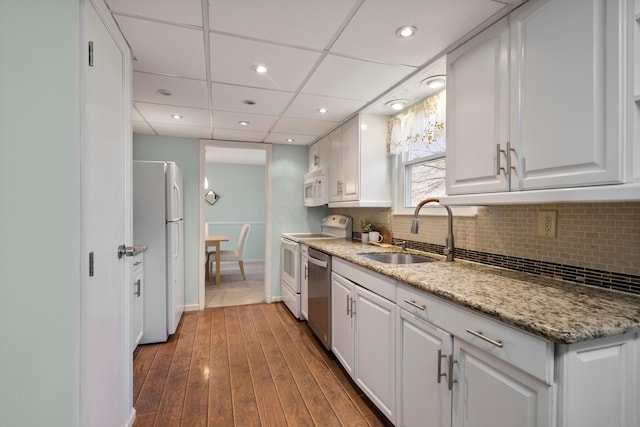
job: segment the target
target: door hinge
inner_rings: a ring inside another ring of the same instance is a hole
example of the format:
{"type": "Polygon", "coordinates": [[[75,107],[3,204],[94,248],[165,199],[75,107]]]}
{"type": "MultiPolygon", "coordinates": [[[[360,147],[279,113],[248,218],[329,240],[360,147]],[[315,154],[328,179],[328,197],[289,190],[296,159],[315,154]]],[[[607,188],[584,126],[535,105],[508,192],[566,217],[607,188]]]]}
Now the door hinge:
{"type": "Polygon", "coordinates": [[[89,64],[88,65],[92,67],[94,64],[94,54],[93,41],[89,41],[88,44],[88,60],[89,64]]]}

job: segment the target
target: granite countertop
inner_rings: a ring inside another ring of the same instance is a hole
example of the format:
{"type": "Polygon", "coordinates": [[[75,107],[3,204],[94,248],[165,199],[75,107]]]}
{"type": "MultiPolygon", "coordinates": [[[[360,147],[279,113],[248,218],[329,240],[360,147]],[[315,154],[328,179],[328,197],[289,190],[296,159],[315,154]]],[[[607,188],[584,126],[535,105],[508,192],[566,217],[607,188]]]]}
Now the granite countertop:
{"type": "Polygon", "coordinates": [[[133,255],[137,255],[137,254],[145,252],[148,248],[148,246],[146,245],[133,245],[134,251],[133,255]]]}
{"type": "Polygon", "coordinates": [[[303,241],[309,246],[377,272],[449,301],[490,316],[498,320],[554,342],[568,344],[640,330],[640,297],[547,278],[460,260],[445,263],[443,257],[437,255],[408,250],[407,252],[434,257],[442,261],[417,264],[394,265],[370,260],[357,254],[367,252],[400,252],[398,247],[382,247],[341,239],[303,241]]]}

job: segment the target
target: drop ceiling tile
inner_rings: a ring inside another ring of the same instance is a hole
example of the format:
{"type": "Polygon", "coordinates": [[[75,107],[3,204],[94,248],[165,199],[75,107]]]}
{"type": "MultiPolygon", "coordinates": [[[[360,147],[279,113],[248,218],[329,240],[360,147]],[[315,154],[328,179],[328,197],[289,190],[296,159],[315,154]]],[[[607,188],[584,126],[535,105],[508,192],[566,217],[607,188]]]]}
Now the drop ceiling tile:
{"type": "Polygon", "coordinates": [[[133,101],[183,106],[208,109],[207,83],[202,80],[189,79],[137,72],[133,72],[133,101]],[[171,92],[171,96],[162,95],[157,91],[161,89],[168,90],[171,92]]]}
{"type": "Polygon", "coordinates": [[[130,14],[160,20],[179,23],[194,25],[202,27],[203,23],[202,16],[202,9],[201,0],[182,0],[178,2],[174,0],[138,0],[134,1],[128,0],[106,0],[106,2],[113,13],[130,14]]]}
{"type": "Polygon", "coordinates": [[[446,75],[446,58],[443,56],[407,80],[401,85],[374,103],[367,107],[365,111],[369,113],[391,115],[397,114],[398,112],[385,105],[386,102],[397,99],[403,99],[407,101],[407,108],[423,100],[427,97],[443,89],[431,89],[425,84],[421,82],[427,78],[439,75],[446,75]]]}
{"type": "Polygon", "coordinates": [[[213,110],[213,123],[215,128],[220,128],[240,130],[259,131],[268,131],[271,127],[277,118],[276,116],[261,115],[246,113],[221,111],[213,110]],[[243,126],[238,123],[241,121],[248,121],[250,125],[243,126]]]}
{"type": "Polygon", "coordinates": [[[288,108],[284,115],[286,117],[319,120],[327,120],[337,122],[341,121],[347,118],[364,105],[364,101],[327,97],[317,95],[299,94],[288,108]],[[323,114],[318,111],[321,107],[326,108],[327,112],[323,114]]]}
{"type": "Polygon", "coordinates": [[[264,142],[275,144],[298,145],[307,145],[314,141],[318,137],[316,136],[293,134],[287,134],[281,133],[271,132],[266,138],[264,142]],[[286,141],[290,138],[293,138],[293,141],[286,141]]]}
{"type": "Polygon", "coordinates": [[[264,131],[257,131],[245,130],[229,129],[219,128],[215,127],[213,133],[213,138],[216,140],[241,141],[252,142],[262,142],[268,132],[264,131]]]}
{"type": "Polygon", "coordinates": [[[355,0],[333,0],[311,1],[272,0],[267,1],[243,0],[210,0],[209,17],[210,28],[214,30],[247,36],[286,44],[319,49],[324,49],[340,28],[356,2],[355,0]]]}
{"type": "Polygon", "coordinates": [[[184,126],[196,126],[209,127],[209,112],[205,109],[199,109],[187,107],[178,107],[174,106],[135,102],[134,105],[147,122],[170,124],[184,126]],[[175,114],[178,114],[184,117],[178,120],[171,116],[175,114]]]}
{"type": "Polygon", "coordinates": [[[387,65],[331,55],[327,55],[323,61],[302,89],[302,93],[328,96],[365,101],[373,99],[415,70],[414,67],[387,65]]]}
{"type": "Polygon", "coordinates": [[[480,23],[501,9],[504,5],[491,0],[403,0],[402,2],[390,1],[365,1],[330,50],[350,56],[393,64],[420,66],[437,55],[480,23]],[[397,28],[411,24],[417,28],[415,35],[408,39],[400,39],[395,34],[397,28]]]}
{"type": "Polygon", "coordinates": [[[284,110],[294,95],[295,93],[253,88],[241,86],[213,83],[212,86],[212,92],[213,106],[215,110],[242,112],[255,114],[278,115],[284,110]],[[253,105],[248,105],[243,101],[250,100],[256,103],[253,105]]]}
{"type": "Polygon", "coordinates": [[[159,135],[168,136],[181,137],[185,138],[208,139],[212,136],[209,127],[182,125],[170,124],[162,123],[149,123],[159,135]]]}
{"type": "Polygon", "coordinates": [[[205,66],[203,32],[199,30],[158,23],[145,20],[116,15],[116,19],[125,37],[131,46],[134,57],[133,66],[134,71],[143,71],[155,73],[194,78],[204,80],[206,76],[205,66]]]}
{"type": "Polygon", "coordinates": [[[297,90],[320,57],[320,53],[232,37],[216,34],[211,34],[211,75],[214,82],[225,83],[292,92],[297,90]],[[256,73],[254,67],[259,64],[268,66],[268,72],[263,75],[256,73]]]}
{"type": "Polygon", "coordinates": [[[154,131],[153,130],[146,122],[133,120],[132,123],[132,127],[133,133],[154,135],[154,131]]]}
{"type": "Polygon", "coordinates": [[[144,119],[137,110],[134,105],[134,107],[132,107],[132,120],[135,121],[144,121],[144,119]]]}
{"type": "Polygon", "coordinates": [[[290,118],[283,117],[278,122],[273,128],[272,131],[276,133],[289,134],[294,134],[314,136],[318,136],[327,132],[337,125],[339,122],[290,118]]]}

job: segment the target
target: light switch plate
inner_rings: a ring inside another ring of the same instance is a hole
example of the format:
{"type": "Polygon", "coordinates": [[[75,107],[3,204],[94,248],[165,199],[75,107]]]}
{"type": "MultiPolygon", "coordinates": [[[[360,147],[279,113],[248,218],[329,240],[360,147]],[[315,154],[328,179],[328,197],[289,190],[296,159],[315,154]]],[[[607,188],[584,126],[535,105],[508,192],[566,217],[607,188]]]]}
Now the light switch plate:
{"type": "Polygon", "coordinates": [[[557,211],[539,211],[538,216],[538,236],[547,237],[556,237],[557,227],[557,211]]]}

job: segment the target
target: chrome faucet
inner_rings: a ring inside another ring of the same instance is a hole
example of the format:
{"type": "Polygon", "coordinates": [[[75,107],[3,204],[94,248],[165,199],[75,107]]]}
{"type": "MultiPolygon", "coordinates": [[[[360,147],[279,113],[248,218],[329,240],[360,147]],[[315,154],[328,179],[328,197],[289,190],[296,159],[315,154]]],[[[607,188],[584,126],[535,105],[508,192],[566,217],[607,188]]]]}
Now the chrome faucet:
{"type": "MultiPolygon", "coordinates": [[[[453,225],[452,212],[449,206],[445,205],[441,205],[447,210],[448,218],[448,232],[447,237],[445,243],[445,248],[443,252],[446,257],[446,261],[450,262],[454,260],[454,248],[453,229],[453,225]]],[[[417,206],[415,210],[410,232],[417,235],[419,227],[419,219],[418,217],[420,209],[426,204],[432,202],[440,203],[438,198],[428,198],[421,201],[417,206]]]]}

